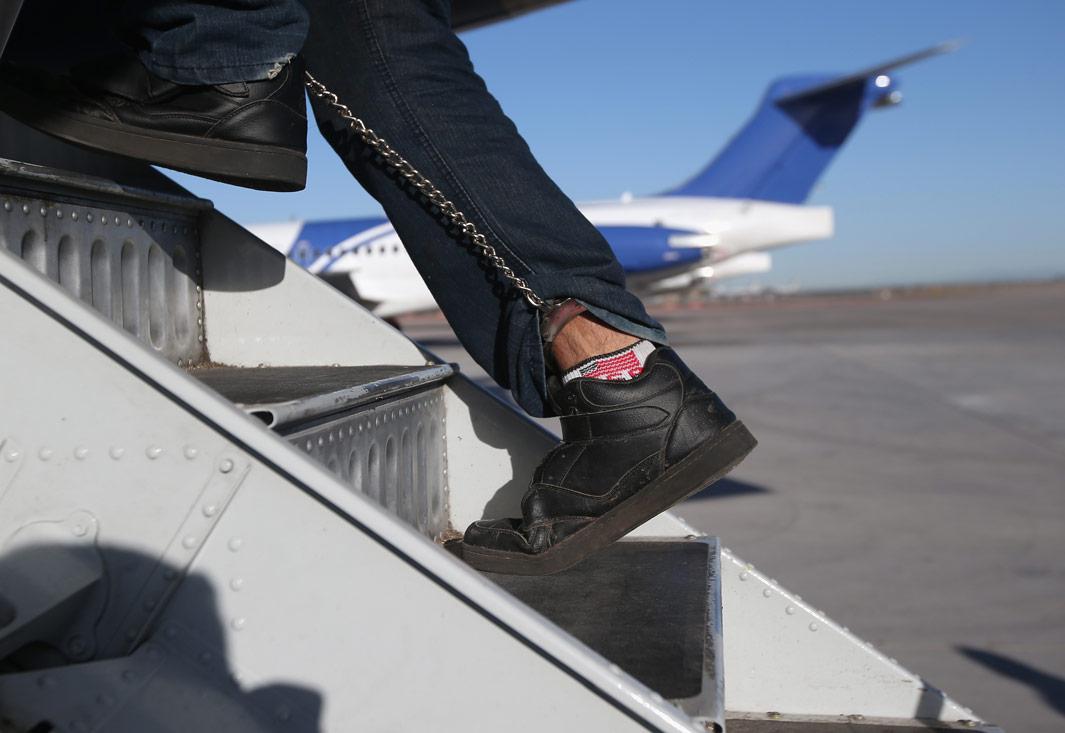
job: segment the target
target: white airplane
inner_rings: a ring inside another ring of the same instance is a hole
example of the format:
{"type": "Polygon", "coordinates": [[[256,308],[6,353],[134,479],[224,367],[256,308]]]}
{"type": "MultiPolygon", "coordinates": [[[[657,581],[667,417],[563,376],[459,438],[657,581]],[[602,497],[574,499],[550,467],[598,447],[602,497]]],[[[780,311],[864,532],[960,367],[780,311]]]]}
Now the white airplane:
{"type": "MultiPolygon", "coordinates": [[[[589,202],[577,206],[606,238],[626,272],[628,285],[640,294],[688,290],[723,278],[769,271],[771,264],[770,249],[798,242],[825,239],[833,235],[833,213],[831,207],[802,205],[816,182],[867,110],[897,105],[902,97],[890,72],[900,66],[956,49],[956,43],[943,44],[852,74],[840,76],[813,75],[791,76],[773,81],[754,115],[713,160],[686,183],[658,195],[638,198],[627,193],[618,200],[589,202]]],[[[306,267],[384,318],[437,307],[386,217],[317,221],[295,221],[250,226],[254,233],[296,262],[306,267]]]]}

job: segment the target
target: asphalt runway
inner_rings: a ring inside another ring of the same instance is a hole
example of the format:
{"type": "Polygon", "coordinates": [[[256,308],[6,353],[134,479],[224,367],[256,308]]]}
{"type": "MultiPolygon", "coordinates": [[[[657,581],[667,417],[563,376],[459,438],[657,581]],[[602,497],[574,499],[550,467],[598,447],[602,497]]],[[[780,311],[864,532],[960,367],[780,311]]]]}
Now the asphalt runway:
{"type": "MultiPolygon", "coordinates": [[[[1065,722],[1065,283],[789,298],[770,302],[722,303],[658,313],[683,357],[739,413],[761,442],[752,456],[716,488],[684,503],[677,510],[689,523],[721,537],[723,544],[1009,733],[1061,733],[1065,722]]],[[[417,318],[404,322],[408,333],[491,387],[440,320],[417,318]]]]}

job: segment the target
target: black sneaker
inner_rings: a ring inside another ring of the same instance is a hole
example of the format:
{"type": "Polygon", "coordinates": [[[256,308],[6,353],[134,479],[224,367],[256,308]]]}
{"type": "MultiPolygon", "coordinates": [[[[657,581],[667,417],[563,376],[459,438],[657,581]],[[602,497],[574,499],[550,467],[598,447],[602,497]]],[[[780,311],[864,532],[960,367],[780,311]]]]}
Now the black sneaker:
{"type": "Polygon", "coordinates": [[[541,463],[523,500],[521,518],[479,521],[470,525],[457,549],[474,568],[491,572],[530,575],[550,574],[566,569],[684,499],[723,477],[753,449],[757,442],[735,415],[689,370],[670,347],[659,347],[648,357],[641,375],[630,381],[607,381],[581,377],[563,385],[555,381],[551,386],[552,397],[561,416],[563,440],[541,463]]]}
{"type": "Polygon", "coordinates": [[[58,78],[37,70],[6,65],[0,71],[0,109],[29,126],[69,142],[233,184],[266,190],[291,191],[303,189],[306,177],[306,117],[302,67],[298,59],[284,66],[274,79],[209,86],[184,86],[156,77],[133,56],[123,56],[79,67],[70,78],[58,78]]]}

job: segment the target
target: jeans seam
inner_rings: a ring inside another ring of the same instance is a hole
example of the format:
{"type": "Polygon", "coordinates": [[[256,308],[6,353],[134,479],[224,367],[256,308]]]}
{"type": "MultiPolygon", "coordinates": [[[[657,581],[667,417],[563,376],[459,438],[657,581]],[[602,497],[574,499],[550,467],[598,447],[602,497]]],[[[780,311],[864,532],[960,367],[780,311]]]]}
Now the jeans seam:
{"type": "Polygon", "coordinates": [[[433,143],[414,113],[401,94],[389,67],[370,17],[366,0],[358,0],[363,17],[363,28],[374,57],[374,62],[385,81],[385,87],[404,120],[412,128],[431,159],[443,172],[449,183],[461,193],[470,205],[472,209],[501,248],[531,275],[537,274],[526,262],[511,249],[491,225],[474,198],[462,184],[444,157],[433,143]]]}

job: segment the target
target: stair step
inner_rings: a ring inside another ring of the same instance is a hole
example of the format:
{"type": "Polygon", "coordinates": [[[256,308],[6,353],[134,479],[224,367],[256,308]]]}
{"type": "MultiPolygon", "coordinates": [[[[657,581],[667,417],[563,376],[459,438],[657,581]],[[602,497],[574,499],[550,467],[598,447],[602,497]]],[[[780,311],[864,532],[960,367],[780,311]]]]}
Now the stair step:
{"type": "Polygon", "coordinates": [[[205,335],[200,262],[200,216],[211,208],[210,201],[122,186],[110,181],[0,158],[0,246],[158,353],[180,365],[199,363],[205,356],[205,335]]]}
{"type": "Polygon", "coordinates": [[[431,538],[436,538],[450,529],[448,516],[444,395],[442,385],[456,370],[447,364],[420,366],[384,365],[344,367],[321,366],[244,368],[218,367],[191,369],[189,374],[261,420],[348,485],[431,538]]]}
{"type": "Polygon", "coordinates": [[[719,545],[716,538],[622,540],[562,573],[538,577],[487,573],[483,574],[610,661],[692,715],[723,726],[723,676],[721,672],[721,611],[719,545]]]}
{"type": "Polygon", "coordinates": [[[422,366],[382,365],[335,367],[327,366],[242,368],[238,367],[217,367],[192,369],[190,374],[272,428],[285,432],[297,430],[308,422],[326,415],[347,411],[377,401],[427,387],[445,380],[454,373],[454,368],[445,364],[422,366]]]}

